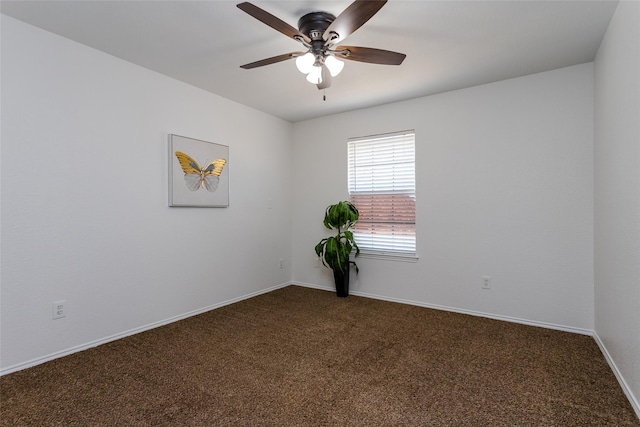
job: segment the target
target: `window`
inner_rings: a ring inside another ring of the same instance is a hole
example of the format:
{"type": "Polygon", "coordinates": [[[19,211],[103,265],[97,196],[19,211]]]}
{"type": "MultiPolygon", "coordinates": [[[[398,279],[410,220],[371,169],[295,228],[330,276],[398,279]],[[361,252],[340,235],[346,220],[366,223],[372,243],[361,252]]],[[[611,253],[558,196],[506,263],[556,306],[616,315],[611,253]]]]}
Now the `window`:
{"type": "Polygon", "coordinates": [[[353,229],[355,240],[363,253],[395,256],[416,257],[415,206],[415,138],[414,130],[397,133],[348,139],[348,186],[350,201],[359,209],[359,220],[353,229]]]}

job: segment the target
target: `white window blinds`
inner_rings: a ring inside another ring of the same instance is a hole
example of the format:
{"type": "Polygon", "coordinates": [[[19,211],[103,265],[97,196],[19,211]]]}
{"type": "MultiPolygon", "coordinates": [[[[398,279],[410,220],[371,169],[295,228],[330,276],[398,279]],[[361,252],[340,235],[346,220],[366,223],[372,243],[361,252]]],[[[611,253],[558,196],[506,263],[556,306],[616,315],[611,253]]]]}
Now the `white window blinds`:
{"type": "Polygon", "coordinates": [[[394,255],[416,256],[415,207],[415,135],[412,130],[398,133],[359,138],[348,139],[348,185],[350,200],[359,210],[359,221],[353,229],[356,242],[363,252],[394,255]]]}

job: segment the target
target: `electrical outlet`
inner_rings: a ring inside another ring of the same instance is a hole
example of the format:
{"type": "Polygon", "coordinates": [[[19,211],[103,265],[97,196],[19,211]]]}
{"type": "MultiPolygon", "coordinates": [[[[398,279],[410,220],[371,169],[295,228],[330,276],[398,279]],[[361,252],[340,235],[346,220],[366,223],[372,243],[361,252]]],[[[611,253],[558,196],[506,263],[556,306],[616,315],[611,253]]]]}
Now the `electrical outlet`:
{"type": "Polygon", "coordinates": [[[284,268],[284,260],[285,259],[281,258],[279,260],[279,268],[282,269],[284,268]]]}
{"type": "Polygon", "coordinates": [[[52,319],[57,319],[66,317],[66,300],[62,300],[60,301],[56,301],[52,303],[52,319]]]}
{"type": "Polygon", "coordinates": [[[482,286],[481,284],[482,289],[491,289],[491,277],[489,276],[482,276],[482,286]]]}

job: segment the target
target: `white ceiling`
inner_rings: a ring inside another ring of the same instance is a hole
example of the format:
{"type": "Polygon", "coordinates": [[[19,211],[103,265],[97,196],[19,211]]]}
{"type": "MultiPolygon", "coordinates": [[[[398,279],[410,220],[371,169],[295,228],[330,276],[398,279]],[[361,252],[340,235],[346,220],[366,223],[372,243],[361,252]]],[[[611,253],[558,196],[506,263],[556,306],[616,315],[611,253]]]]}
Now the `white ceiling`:
{"type": "MultiPolygon", "coordinates": [[[[369,21],[341,44],[378,48],[405,53],[407,57],[401,66],[386,66],[347,61],[344,70],[326,91],[326,102],[322,99],[323,94],[296,69],[294,61],[287,61],[250,70],[239,69],[240,65],[289,52],[303,50],[300,44],[260,22],[235,6],[241,1],[27,1],[3,1],[0,5],[2,13],[235,101],[293,122],[335,113],[463,88],[592,61],[618,1],[413,1],[391,0],[369,21]]],[[[308,12],[322,10],[338,16],[352,1],[301,0],[297,1],[255,1],[251,2],[297,28],[297,19],[308,12]]]]}

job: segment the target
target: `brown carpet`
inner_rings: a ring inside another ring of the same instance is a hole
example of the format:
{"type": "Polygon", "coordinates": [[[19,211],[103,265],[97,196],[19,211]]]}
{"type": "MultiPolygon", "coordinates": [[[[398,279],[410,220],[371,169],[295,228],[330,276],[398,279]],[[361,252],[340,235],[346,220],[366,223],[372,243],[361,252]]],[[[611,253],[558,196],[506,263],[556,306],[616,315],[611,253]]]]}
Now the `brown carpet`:
{"type": "Polygon", "coordinates": [[[0,381],[0,425],[5,426],[451,426],[640,426],[639,422],[592,337],[353,296],[342,299],[327,291],[292,286],[2,377],[0,381]]]}

